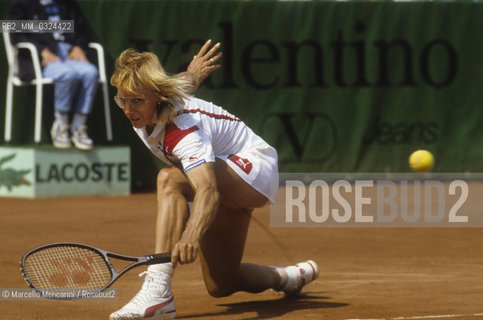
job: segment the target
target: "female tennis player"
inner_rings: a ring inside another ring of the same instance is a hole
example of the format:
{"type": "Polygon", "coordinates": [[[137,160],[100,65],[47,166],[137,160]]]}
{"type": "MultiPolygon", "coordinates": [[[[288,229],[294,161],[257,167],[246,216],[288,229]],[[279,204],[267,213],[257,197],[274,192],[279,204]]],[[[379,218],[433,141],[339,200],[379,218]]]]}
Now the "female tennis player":
{"type": "Polygon", "coordinates": [[[193,59],[185,73],[174,76],[167,75],[155,54],[146,52],[142,53],[127,48],[116,60],[114,73],[111,78],[111,84],[119,90],[115,99],[146,146],[160,159],[170,166],[159,171],[157,178],[157,216],[155,246],[156,252],[172,252],[171,263],[149,266],[141,289],[132,300],[119,310],[111,314],[110,319],[151,319],[174,318],[176,313],[171,284],[174,268],[179,264],[193,263],[199,255],[206,287],[210,295],[217,297],[227,296],[237,291],[260,292],[270,288],[290,295],[299,293],[303,286],[312,281],[318,276],[318,266],[311,260],[287,267],[270,267],[241,262],[252,210],[274,201],[278,186],[277,152],[239,119],[218,106],[190,95],[209,74],[221,66],[216,64],[221,55],[218,51],[220,44],[212,46],[209,40],[193,59]]]}

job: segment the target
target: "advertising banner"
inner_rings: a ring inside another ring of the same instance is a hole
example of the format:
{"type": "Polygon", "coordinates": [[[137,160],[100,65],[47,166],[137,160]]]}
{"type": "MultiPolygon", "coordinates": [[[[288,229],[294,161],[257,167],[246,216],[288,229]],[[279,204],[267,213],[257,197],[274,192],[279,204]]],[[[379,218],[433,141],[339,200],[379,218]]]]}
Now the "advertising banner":
{"type": "Polygon", "coordinates": [[[123,147],[97,148],[90,152],[82,152],[75,150],[59,150],[52,147],[34,148],[20,148],[0,147],[0,197],[10,197],[33,198],[68,196],[113,195],[130,194],[131,180],[131,165],[129,147],[123,147]]]}
{"type": "MultiPolygon", "coordinates": [[[[408,157],[415,149],[429,149],[435,156],[435,172],[479,171],[483,169],[483,109],[481,105],[483,98],[483,41],[477,30],[483,30],[483,2],[414,2],[250,1],[108,1],[78,1],[89,20],[94,40],[101,43],[106,49],[108,76],[112,73],[115,58],[126,48],[156,53],[167,71],[172,74],[182,71],[207,38],[222,44],[221,68],[205,81],[196,93],[197,97],[214,102],[239,117],[279,151],[280,171],[343,172],[396,172],[409,170],[408,157]]],[[[135,135],[119,109],[113,112],[115,142],[129,144],[133,152],[133,174],[140,185],[148,180],[154,183],[156,171],[162,166],[160,161],[152,157],[135,135]]],[[[90,123],[102,142],[103,120],[99,107],[90,123]]],[[[2,1],[3,13],[9,5],[2,1]]],[[[0,113],[0,130],[3,117],[0,113]]],[[[23,98],[18,104],[26,103],[23,98]]]]}

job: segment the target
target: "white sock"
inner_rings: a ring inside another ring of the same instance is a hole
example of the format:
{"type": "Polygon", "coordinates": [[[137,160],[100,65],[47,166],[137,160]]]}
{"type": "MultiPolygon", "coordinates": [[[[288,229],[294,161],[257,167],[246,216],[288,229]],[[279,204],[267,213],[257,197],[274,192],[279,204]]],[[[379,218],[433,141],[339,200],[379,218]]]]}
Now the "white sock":
{"type": "Polygon", "coordinates": [[[275,270],[280,274],[281,280],[279,284],[275,289],[276,290],[282,290],[287,285],[288,281],[288,275],[286,271],[285,272],[285,268],[275,267],[275,270]]]}
{"type": "Polygon", "coordinates": [[[55,111],[55,118],[59,123],[64,125],[68,125],[68,119],[69,114],[66,112],[59,111],[55,111]]]}
{"type": "Polygon", "coordinates": [[[75,113],[75,114],[72,121],[71,128],[71,132],[74,133],[77,129],[79,127],[83,125],[85,125],[87,119],[87,115],[79,114],[80,113],[75,113]]]}
{"type": "Polygon", "coordinates": [[[148,267],[148,273],[153,273],[157,275],[153,276],[158,279],[158,286],[156,289],[160,297],[164,298],[172,296],[171,281],[173,273],[173,268],[171,263],[160,264],[152,265],[148,267]]]}
{"type": "Polygon", "coordinates": [[[148,271],[161,272],[163,272],[172,277],[174,272],[173,266],[171,262],[170,262],[168,263],[167,263],[151,265],[148,267],[148,271]]]}

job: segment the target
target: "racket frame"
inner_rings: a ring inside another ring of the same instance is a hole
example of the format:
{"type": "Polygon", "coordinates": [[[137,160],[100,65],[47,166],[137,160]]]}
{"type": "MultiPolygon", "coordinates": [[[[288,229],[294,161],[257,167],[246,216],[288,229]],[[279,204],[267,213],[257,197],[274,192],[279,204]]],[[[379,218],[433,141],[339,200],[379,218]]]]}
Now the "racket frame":
{"type": "MultiPolygon", "coordinates": [[[[94,295],[107,289],[121,276],[128,271],[136,267],[143,265],[148,265],[171,262],[171,253],[169,252],[148,255],[136,257],[123,255],[111,252],[87,245],[73,242],[56,242],[54,243],[45,244],[30,250],[24,254],[20,262],[20,268],[24,279],[31,288],[42,294],[46,289],[57,289],[55,288],[37,288],[32,282],[25,267],[26,259],[33,253],[46,249],[54,247],[77,247],[89,250],[98,254],[102,257],[108,268],[111,275],[111,279],[106,285],[101,288],[92,288],[92,292],[88,293],[94,295]],[[134,262],[131,264],[126,266],[118,272],[116,272],[110,258],[134,262]]],[[[78,298],[73,297],[61,298],[53,297],[50,299],[61,300],[74,300],[78,298]]],[[[76,288],[65,288],[70,289],[78,289],[76,288]]]]}

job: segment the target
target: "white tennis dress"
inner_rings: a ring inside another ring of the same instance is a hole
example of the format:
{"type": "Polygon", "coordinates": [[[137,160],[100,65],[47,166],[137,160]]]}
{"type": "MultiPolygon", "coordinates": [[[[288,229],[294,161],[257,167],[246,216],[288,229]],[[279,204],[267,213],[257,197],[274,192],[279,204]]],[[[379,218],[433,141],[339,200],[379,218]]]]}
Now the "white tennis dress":
{"type": "Polygon", "coordinates": [[[256,135],[244,122],[213,103],[192,97],[185,99],[185,106],[178,106],[179,113],[170,124],[161,123],[156,126],[149,136],[145,128],[139,129],[133,128],[149,149],[160,159],[170,165],[180,162],[185,172],[208,162],[215,162],[215,158],[222,159],[242,178],[255,189],[264,195],[273,203],[278,187],[278,159],[276,150],[256,135]]]}

